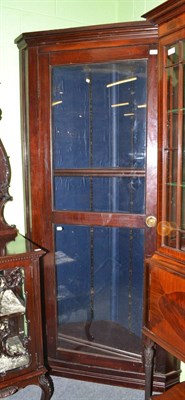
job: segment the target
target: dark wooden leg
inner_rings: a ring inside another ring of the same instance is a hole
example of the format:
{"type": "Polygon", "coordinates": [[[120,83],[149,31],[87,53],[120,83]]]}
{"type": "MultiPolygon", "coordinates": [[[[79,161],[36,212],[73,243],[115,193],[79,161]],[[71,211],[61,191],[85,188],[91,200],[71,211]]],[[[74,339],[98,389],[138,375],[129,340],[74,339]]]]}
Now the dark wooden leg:
{"type": "Polygon", "coordinates": [[[40,387],[42,391],[41,398],[40,400],[50,400],[52,396],[54,391],[53,387],[53,383],[51,377],[48,375],[43,374],[38,378],[39,384],[40,387]]]}
{"type": "Polygon", "coordinates": [[[146,339],[145,344],[144,357],[145,355],[145,400],[150,400],[152,392],[152,385],[153,367],[154,349],[154,344],[150,339],[146,339]]]}

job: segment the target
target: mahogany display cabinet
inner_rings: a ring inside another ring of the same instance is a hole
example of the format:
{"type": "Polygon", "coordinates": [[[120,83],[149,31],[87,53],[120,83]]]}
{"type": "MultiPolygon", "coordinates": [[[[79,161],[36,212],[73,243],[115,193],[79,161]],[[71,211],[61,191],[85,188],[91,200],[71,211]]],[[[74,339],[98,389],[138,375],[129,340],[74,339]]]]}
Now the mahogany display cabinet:
{"type": "MultiPolygon", "coordinates": [[[[147,19],[159,26],[159,55],[158,59],[159,67],[159,134],[158,169],[159,173],[158,192],[158,232],[157,249],[154,255],[146,261],[145,317],[143,332],[149,340],[146,349],[148,374],[146,392],[146,399],[150,399],[152,370],[152,357],[154,346],[157,343],[180,360],[185,362],[185,2],[180,0],[174,1],[170,0],[163,5],[146,14],[147,19]]],[[[185,381],[159,396],[159,400],[183,400],[185,396],[185,381]]],[[[157,400],[157,395],[151,398],[157,400]]]]}
{"type": "Polygon", "coordinates": [[[53,391],[51,382],[47,374],[47,370],[44,365],[42,324],[41,307],[40,282],[40,259],[44,256],[45,252],[34,245],[18,233],[15,226],[9,226],[5,221],[3,212],[5,204],[11,197],[8,192],[10,180],[10,167],[9,160],[1,140],[0,141],[0,399],[8,396],[29,385],[38,385],[41,389],[41,400],[50,400],[53,391]]]}
{"type": "MultiPolygon", "coordinates": [[[[152,256],[156,248],[157,180],[157,66],[158,28],[149,22],[136,22],[26,33],[15,39],[20,55],[23,159],[26,205],[27,236],[47,250],[44,260],[43,274],[45,322],[45,351],[50,372],[60,376],[130,387],[144,388],[145,372],[143,360],[143,339],[142,334],[143,310],[144,259],[152,256]]],[[[156,352],[154,382],[155,390],[162,390],[179,381],[179,362],[159,346],[156,352]]]]}
{"type": "Polygon", "coordinates": [[[15,239],[10,239],[5,242],[4,239],[0,239],[0,283],[1,287],[0,296],[0,398],[4,398],[29,385],[38,385],[41,389],[41,396],[42,400],[50,400],[52,393],[52,386],[49,379],[46,375],[47,371],[44,365],[42,338],[42,328],[40,304],[40,289],[39,260],[43,253],[41,250],[34,249],[30,242],[20,235],[17,235],[15,239]]]}

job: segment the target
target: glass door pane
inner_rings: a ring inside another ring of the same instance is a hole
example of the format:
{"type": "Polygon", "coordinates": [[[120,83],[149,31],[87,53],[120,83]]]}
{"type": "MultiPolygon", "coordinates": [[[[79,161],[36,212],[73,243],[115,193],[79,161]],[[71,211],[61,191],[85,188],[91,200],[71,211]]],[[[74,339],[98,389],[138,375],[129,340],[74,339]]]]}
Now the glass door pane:
{"type": "Polygon", "coordinates": [[[144,230],[140,229],[76,226],[55,226],[56,254],[57,292],[58,322],[58,335],[59,347],[90,352],[101,352],[105,354],[114,353],[120,357],[127,351],[134,353],[141,353],[141,342],[142,314],[144,243],[144,230]]]}
{"type": "Polygon", "coordinates": [[[54,223],[55,241],[57,309],[58,315],[58,348],[122,357],[127,357],[128,351],[139,358],[142,351],[141,339],[143,296],[144,230],[144,224],[140,228],[137,218],[145,215],[146,159],[146,121],[147,99],[147,60],[131,60],[121,62],[64,66],[53,66],[51,70],[52,105],[53,185],[53,213],[62,220],[67,217],[67,223],[54,223]],[[122,214],[129,219],[128,215],[135,218],[132,227],[120,225],[119,219],[122,214]],[[112,214],[117,215],[116,225],[106,226],[111,219],[112,214]],[[96,220],[93,225],[91,217],[95,213],[96,220]],[[106,213],[106,224],[104,217],[106,213]]]}
{"type": "Polygon", "coordinates": [[[146,138],[146,74],[147,62],[143,60],[127,61],[120,63],[113,63],[53,67],[51,72],[52,90],[52,110],[53,154],[53,165],[54,169],[108,168],[117,167],[137,169],[145,167],[146,138]]]}
{"type": "Polygon", "coordinates": [[[105,212],[120,212],[129,213],[144,214],[145,210],[145,178],[141,176],[139,177],[126,177],[122,178],[118,177],[68,177],[54,177],[54,206],[55,210],[73,210],[80,211],[78,210],[105,212]]]}
{"type": "Polygon", "coordinates": [[[185,179],[184,170],[184,131],[185,127],[184,122],[184,114],[185,110],[184,103],[184,70],[184,59],[183,55],[184,43],[180,41],[180,42],[171,45],[165,49],[166,53],[166,63],[164,71],[164,74],[166,82],[166,102],[167,106],[166,113],[166,118],[167,124],[163,131],[167,133],[164,138],[164,171],[165,187],[163,195],[163,201],[165,205],[163,209],[163,225],[162,234],[164,234],[164,244],[170,248],[185,250],[185,245],[184,204],[185,199],[184,190],[185,179]]]}

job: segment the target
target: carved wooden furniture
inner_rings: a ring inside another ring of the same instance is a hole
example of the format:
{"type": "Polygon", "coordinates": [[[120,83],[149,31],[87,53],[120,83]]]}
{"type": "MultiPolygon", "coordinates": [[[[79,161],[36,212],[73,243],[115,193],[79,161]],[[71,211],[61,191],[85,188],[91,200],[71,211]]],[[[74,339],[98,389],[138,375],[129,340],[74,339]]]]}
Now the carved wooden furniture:
{"type": "Polygon", "coordinates": [[[0,398],[4,398],[12,394],[28,385],[33,384],[39,385],[42,391],[41,400],[50,400],[52,393],[52,387],[49,379],[46,375],[47,371],[43,363],[43,348],[42,329],[40,295],[40,270],[39,261],[45,252],[35,247],[30,241],[19,235],[15,226],[9,226],[5,221],[3,212],[5,203],[11,198],[8,192],[10,180],[10,168],[9,161],[1,141],[0,142],[0,398]]]}
{"type": "MultiPolygon", "coordinates": [[[[180,360],[185,361],[185,212],[185,94],[185,3],[181,0],[174,1],[170,0],[145,15],[146,18],[159,26],[159,151],[158,216],[158,244],[156,253],[146,263],[146,279],[145,324],[143,332],[149,340],[146,352],[148,377],[146,391],[146,399],[150,398],[150,388],[151,360],[152,343],[157,343],[180,360]]],[[[183,400],[185,396],[185,383],[181,383],[158,397],[159,400],[183,400]]],[[[151,399],[157,399],[154,395],[151,399]]]]}
{"type": "Polygon", "coordinates": [[[50,381],[45,374],[47,372],[43,364],[42,329],[40,306],[40,288],[39,259],[43,253],[41,250],[37,251],[27,240],[18,234],[14,240],[7,240],[6,245],[4,240],[0,239],[0,343],[0,398],[3,398],[14,393],[21,388],[33,384],[39,385],[42,391],[41,400],[50,400],[52,393],[50,381]]]}
{"type": "Polygon", "coordinates": [[[14,238],[17,233],[17,230],[15,226],[8,226],[4,218],[4,214],[3,213],[5,204],[7,201],[12,199],[9,193],[8,188],[9,190],[10,176],[10,167],[9,160],[7,156],[2,142],[0,138],[0,239],[6,238],[8,235],[9,239],[10,237],[14,238]]]}
{"type": "MultiPolygon", "coordinates": [[[[145,380],[143,361],[142,323],[143,307],[143,272],[144,258],[152,255],[156,247],[155,242],[157,172],[156,168],[157,100],[157,47],[158,29],[147,22],[128,23],[40,32],[23,33],[16,41],[20,51],[22,117],[27,229],[27,236],[48,250],[44,260],[45,317],[48,365],[53,374],[117,385],[143,388],[145,380]]],[[[179,380],[179,365],[176,359],[158,347],[156,353],[155,390],[163,390],[179,380]]]]}

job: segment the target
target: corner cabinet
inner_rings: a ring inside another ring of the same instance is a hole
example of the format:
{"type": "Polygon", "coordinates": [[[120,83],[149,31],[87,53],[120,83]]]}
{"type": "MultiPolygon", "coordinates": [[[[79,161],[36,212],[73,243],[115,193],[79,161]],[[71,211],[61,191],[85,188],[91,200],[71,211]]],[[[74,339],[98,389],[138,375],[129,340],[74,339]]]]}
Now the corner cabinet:
{"type": "Polygon", "coordinates": [[[22,236],[18,234],[15,238],[5,240],[5,236],[1,237],[0,242],[0,399],[8,396],[29,385],[39,385],[42,391],[41,396],[42,400],[50,400],[52,393],[52,389],[50,381],[46,374],[47,371],[43,363],[43,352],[41,310],[40,299],[40,274],[39,259],[45,253],[38,249],[22,236]]]}
{"type": "MultiPolygon", "coordinates": [[[[46,355],[51,373],[68,377],[139,388],[144,388],[143,342],[142,333],[143,309],[144,259],[153,255],[156,248],[157,158],[157,63],[158,29],[148,22],[128,23],[39,32],[24,33],[15,40],[20,50],[21,99],[26,206],[27,236],[48,250],[44,260],[45,317],[46,355]]],[[[176,359],[158,347],[156,354],[155,389],[160,390],[179,380],[179,365],[176,359]]]]}
{"type": "MultiPolygon", "coordinates": [[[[185,362],[185,3],[181,0],[169,0],[144,16],[159,26],[159,152],[159,163],[158,224],[157,228],[158,238],[157,250],[153,257],[146,261],[146,288],[145,292],[146,304],[145,324],[143,332],[150,341],[149,348],[145,348],[148,356],[153,343],[157,343],[180,360],[185,362]]],[[[159,399],[184,399],[185,383],[181,383],[163,395],[159,396],[159,399]]],[[[150,399],[150,388],[147,388],[148,393],[146,397],[150,399]]]]}

